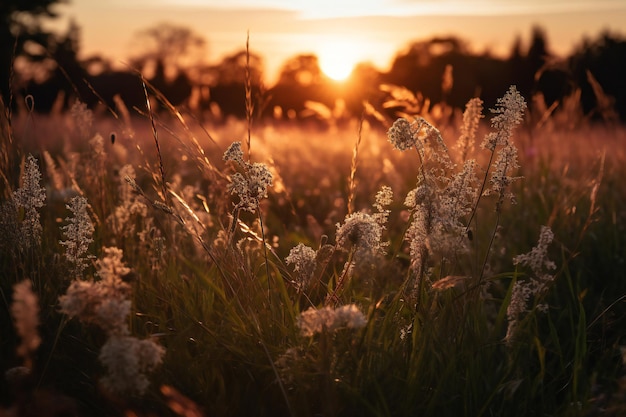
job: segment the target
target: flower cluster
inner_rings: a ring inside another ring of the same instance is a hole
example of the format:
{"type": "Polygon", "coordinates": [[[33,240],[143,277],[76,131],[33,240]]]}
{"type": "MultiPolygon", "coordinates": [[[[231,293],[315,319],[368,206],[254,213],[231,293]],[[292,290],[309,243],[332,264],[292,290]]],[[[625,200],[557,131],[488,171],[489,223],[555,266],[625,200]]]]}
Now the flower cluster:
{"type": "Polygon", "coordinates": [[[268,197],[267,190],[272,184],[273,177],[272,174],[266,165],[261,163],[250,163],[244,160],[240,142],[234,142],[225,152],[223,158],[226,161],[233,161],[240,165],[243,170],[243,174],[238,172],[232,175],[228,190],[231,194],[235,194],[239,197],[239,201],[234,208],[255,212],[259,205],[260,200],[268,197]]]}
{"type": "Polygon", "coordinates": [[[443,144],[439,130],[437,129],[425,119],[421,117],[417,117],[412,123],[404,118],[400,118],[395,121],[387,133],[388,139],[394,148],[401,151],[407,150],[414,147],[421,152],[427,142],[432,141],[443,144]]]}
{"type": "Polygon", "coordinates": [[[324,331],[334,332],[341,328],[357,329],[365,327],[367,323],[366,318],[356,305],[352,304],[338,307],[337,309],[327,306],[320,309],[310,308],[299,315],[297,323],[303,336],[311,336],[324,331]]]}
{"type": "Polygon", "coordinates": [[[161,363],[166,350],[151,339],[141,340],[131,336],[121,335],[112,335],[102,347],[99,354],[99,360],[105,366],[107,373],[100,381],[108,391],[118,393],[132,393],[143,394],[150,384],[146,374],[156,369],[161,363]]]}
{"type": "Polygon", "coordinates": [[[123,253],[121,249],[110,247],[104,249],[104,257],[96,261],[97,274],[100,279],[96,281],[73,280],[65,294],[59,298],[60,310],[71,317],[78,317],[82,322],[95,324],[107,333],[109,339],[101,349],[99,358],[107,370],[107,374],[102,380],[103,385],[112,392],[121,393],[143,393],[149,384],[144,373],[152,370],[161,363],[165,350],[151,339],[141,340],[131,336],[128,324],[128,318],[131,312],[130,287],[123,279],[131,271],[122,260],[123,253]]]}
{"type": "Polygon", "coordinates": [[[38,299],[32,290],[32,285],[30,280],[25,280],[14,285],[13,301],[11,307],[11,314],[14,320],[17,333],[21,337],[21,342],[17,349],[17,354],[27,360],[27,367],[31,367],[28,363],[31,354],[39,347],[41,340],[38,330],[39,322],[39,312],[38,299]]]}
{"type": "Polygon", "coordinates": [[[496,108],[491,110],[492,113],[497,115],[491,119],[491,125],[495,130],[492,134],[487,135],[481,145],[482,148],[494,151],[496,146],[500,145],[504,146],[509,142],[512,136],[514,128],[521,123],[527,105],[523,97],[517,90],[515,86],[511,86],[505,95],[497,100],[496,108]]]}
{"type": "Polygon", "coordinates": [[[87,211],[87,199],[81,196],[77,196],[72,198],[66,206],[74,215],[65,219],[69,223],[61,228],[63,235],[67,240],[60,241],[60,244],[66,247],[65,255],[66,259],[75,266],[73,272],[75,278],[81,278],[88,262],[92,257],[88,255],[88,249],[93,240],[94,227],[87,211]]]}
{"type": "Polygon", "coordinates": [[[316,258],[316,251],[309,247],[301,243],[291,249],[289,255],[285,258],[286,264],[293,264],[295,272],[298,274],[298,281],[296,281],[296,286],[299,291],[306,287],[313,276],[317,265],[316,258]]]}
{"type": "Polygon", "coordinates": [[[146,205],[139,197],[137,193],[137,186],[135,182],[136,174],[132,165],[124,165],[119,172],[119,181],[118,192],[120,204],[116,206],[112,214],[107,218],[107,222],[115,234],[119,236],[129,236],[133,234],[135,229],[134,219],[145,219],[149,222],[147,219],[148,209],[146,205]]]}
{"type": "Polygon", "coordinates": [[[94,117],[92,111],[87,108],[86,104],[78,100],[71,106],[70,113],[74,121],[76,127],[81,138],[84,139],[89,138],[91,134],[94,117]]]}
{"type": "Polygon", "coordinates": [[[61,311],[71,317],[77,317],[83,322],[95,324],[111,334],[128,334],[129,330],[126,321],[130,313],[131,303],[128,298],[130,293],[130,286],[121,279],[131,270],[123,264],[122,259],[123,251],[114,247],[104,248],[105,257],[96,261],[97,270],[100,280],[92,281],[74,280],[70,285],[65,295],[61,296],[59,300],[61,311]]]}
{"type": "Polygon", "coordinates": [[[41,181],[41,173],[39,169],[37,161],[31,154],[26,159],[24,168],[21,179],[22,184],[13,194],[13,200],[16,207],[24,209],[24,216],[21,224],[20,231],[21,237],[20,246],[24,248],[34,247],[40,243],[42,229],[38,209],[45,205],[46,193],[45,188],[40,185],[41,181]]]}
{"type": "Polygon", "coordinates": [[[404,118],[398,118],[392,125],[387,133],[389,141],[395,149],[402,151],[409,149],[416,145],[415,133],[411,123],[404,118]]]}
{"type": "Polygon", "coordinates": [[[382,247],[381,241],[382,237],[382,228],[375,216],[362,212],[358,212],[347,215],[343,224],[337,224],[336,245],[340,248],[346,250],[350,247],[354,248],[358,258],[362,258],[378,254],[382,247]]]}
{"type": "MultiPolygon", "coordinates": [[[[510,304],[507,309],[508,328],[505,339],[509,344],[514,337],[523,314],[529,311],[528,305],[531,297],[535,297],[535,299],[547,290],[549,284],[554,280],[555,276],[547,272],[556,269],[555,263],[548,259],[547,251],[549,246],[554,238],[554,234],[548,226],[542,226],[539,239],[537,245],[528,253],[516,256],[513,260],[513,264],[529,267],[533,274],[528,281],[517,281],[514,285],[512,292],[510,304]]],[[[548,307],[543,304],[537,304],[535,308],[541,311],[545,311],[548,307]]]]}
{"type": "Polygon", "coordinates": [[[390,186],[382,186],[375,196],[375,201],[374,205],[373,205],[377,212],[373,216],[381,226],[383,228],[385,228],[389,217],[390,211],[387,207],[392,204],[393,200],[393,192],[390,186]]]}
{"type": "Polygon", "coordinates": [[[461,160],[466,160],[467,155],[473,151],[476,134],[479,126],[480,120],[483,116],[482,112],[483,110],[483,101],[479,98],[473,98],[468,101],[463,116],[463,122],[461,126],[461,134],[456,144],[456,148],[460,150],[461,154],[461,160]]]}

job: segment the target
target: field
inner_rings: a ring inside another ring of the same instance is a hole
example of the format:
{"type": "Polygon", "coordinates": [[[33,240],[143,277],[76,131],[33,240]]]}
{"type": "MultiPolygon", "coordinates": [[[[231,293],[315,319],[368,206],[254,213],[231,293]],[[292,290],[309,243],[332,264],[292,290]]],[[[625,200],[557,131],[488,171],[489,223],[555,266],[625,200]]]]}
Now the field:
{"type": "Polygon", "coordinates": [[[361,120],[326,119],[308,122],[233,120],[204,123],[169,106],[138,116],[90,111],[77,102],[71,111],[43,116],[25,111],[3,117],[0,150],[2,204],[0,254],[0,369],[3,373],[0,415],[359,416],[570,416],[623,415],[626,411],[626,282],[624,278],[626,246],[626,130],[620,125],[595,124],[565,110],[546,119],[527,110],[525,99],[512,86],[494,109],[483,109],[479,100],[469,102],[465,112],[442,108],[418,115],[383,116],[381,109],[368,108],[361,120]]]}

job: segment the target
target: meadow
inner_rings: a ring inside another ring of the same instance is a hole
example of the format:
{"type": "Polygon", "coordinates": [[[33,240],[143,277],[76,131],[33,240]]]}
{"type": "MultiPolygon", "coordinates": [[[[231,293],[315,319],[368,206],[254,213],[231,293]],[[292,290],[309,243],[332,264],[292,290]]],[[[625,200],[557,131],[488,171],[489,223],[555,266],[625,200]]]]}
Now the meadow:
{"type": "Polygon", "coordinates": [[[70,111],[42,116],[24,109],[16,115],[3,111],[0,153],[2,187],[0,261],[0,369],[3,373],[0,415],[253,416],[602,416],[626,414],[625,266],[626,190],[623,185],[626,160],[626,131],[621,125],[592,122],[567,106],[546,117],[530,110],[513,85],[492,110],[471,99],[464,112],[437,105],[414,114],[408,101],[393,117],[368,105],[359,120],[326,119],[314,122],[237,120],[204,123],[166,103],[135,117],[124,109],[92,111],[77,101],[70,111]]]}

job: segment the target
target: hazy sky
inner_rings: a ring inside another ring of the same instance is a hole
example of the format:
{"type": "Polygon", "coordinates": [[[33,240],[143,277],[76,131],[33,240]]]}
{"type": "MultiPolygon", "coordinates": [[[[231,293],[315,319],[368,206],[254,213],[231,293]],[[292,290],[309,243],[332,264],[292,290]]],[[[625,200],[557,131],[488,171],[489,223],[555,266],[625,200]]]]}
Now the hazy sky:
{"type": "Polygon", "coordinates": [[[331,61],[338,54],[344,62],[369,61],[382,70],[386,70],[394,55],[413,40],[425,39],[437,35],[456,35],[470,42],[470,47],[479,52],[488,49],[495,53],[507,53],[517,35],[527,42],[533,25],[539,25],[547,31],[550,50],[558,54],[566,54],[585,37],[595,37],[603,28],[622,34],[626,34],[626,0],[481,0],[477,1],[447,0],[215,0],[70,0],[70,4],[56,7],[63,17],[57,24],[66,29],[68,19],[72,16],[82,29],[82,56],[99,53],[118,62],[125,60],[139,45],[132,39],[137,32],[161,22],[187,26],[207,40],[207,62],[219,62],[224,56],[245,48],[246,34],[250,30],[250,48],[263,56],[270,82],[284,60],[299,53],[315,53],[331,61]]]}

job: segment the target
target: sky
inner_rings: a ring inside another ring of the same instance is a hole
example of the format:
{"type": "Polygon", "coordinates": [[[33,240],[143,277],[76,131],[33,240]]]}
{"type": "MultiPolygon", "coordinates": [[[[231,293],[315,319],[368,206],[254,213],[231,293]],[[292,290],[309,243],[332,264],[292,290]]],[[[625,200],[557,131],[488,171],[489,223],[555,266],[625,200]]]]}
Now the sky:
{"type": "Polygon", "coordinates": [[[349,69],[357,62],[370,62],[382,71],[387,70],[394,56],[412,41],[438,36],[455,35],[468,42],[473,52],[489,51],[497,55],[506,55],[517,36],[527,43],[533,26],[537,25],[546,30],[549,50],[558,55],[566,55],[586,37],[593,39],[603,30],[626,35],[626,0],[360,0],[69,0],[68,4],[57,6],[56,10],[61,16],[53,25],[61,31],[66,30],[70,17],[81,27],[81,53],[83,57],[99,54],[122,66],[140,47],[136,36],[138,32],[164,22],[188,27],[208,41],[205,50],[206,62],[217,63],[226,56],[245,48],[247,33],[250,37],[250,50],[263,56],[268,83],[274,82],[284,61],[300,53],[313,53],[319,56],[322,70],[339,72],[340,65],[349,69]]]}

